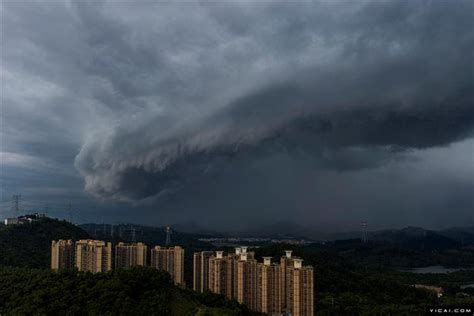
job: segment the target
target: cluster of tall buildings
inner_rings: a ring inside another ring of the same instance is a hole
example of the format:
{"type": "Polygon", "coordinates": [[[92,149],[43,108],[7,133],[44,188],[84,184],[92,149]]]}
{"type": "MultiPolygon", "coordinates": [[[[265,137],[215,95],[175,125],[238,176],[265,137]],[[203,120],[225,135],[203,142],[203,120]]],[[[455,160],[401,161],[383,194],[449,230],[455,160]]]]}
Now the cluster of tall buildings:
{"type": "Polygon", "coordinates": [[[112,247],[112,243],[99,240],[81,240],[74,242],[71,240],[60,240],[56,241],[52,241],[51,250],[51,267],[53,270],[64,269],[71,269],[75,268],[80,271],[89,271],[94,273],[110,271],[114,268],[119,269],[135,266],[145,266],[150,265],[157,269],[167,271],[173,278],[175,284],[184,286],[184,249],[178,246],[167,248],[156,246],[150,252],[150,260],[148,260],[148,247],[143,243],[133,243],[129,244],[121,242],[112,247]]]}
{"type": "MultiPolygon", "coordinates": [[[[309,266],[303,266],[300,258],[293,256],[291,251],[286,251],[285,255],[280,258],[279,262],[272,263],[272,257],[263,257],[263,262],[257,262],[254,252],[247,251],[247,247],[237,247],[234,252],[226,255],[221,251],[204,251],[194,253],[193,264],[193,290],[200,292],[209,291],[226,296],[248,306],[251,310],[274,315],[309,316],[314,314],[313,291],[313,268],[309,266]]],[[[178,246],[167,248],[155,246],[150,252],[144,243],[133,243],[129,244],[120,242],[113,247],[111,243],[99,240],[80,240],[76,242],[69,240],[52,241],[51,252],[51,268],[55,270],[60,269],[71,269],[75,268],[80,271],[89,271],[93,273],[102,272],[134,266],[150,266],[160,270],[167,271],[177,285],[184,286],[184,249],[178,246]]]]}
{"type": "Polygon", "coordinates": [[[224,256],[222,251],[213,252],[207,251],[194,253],[193,264],[194,273],[193,282],[194,291],[202,292],[209,290],[215,293],[224,295],[231,299],[235,299],[240,303],[247,305],[251,310],[266,313],[272,315],[279,315],[288,314],[294,316],[306,316],[314,314],[313,281],[313,267],[302,265],[302,259],[292,256],[292,251],[286,251],[286,255],[281,257],[279,263],[271,263],[271,257],[264,257],[262,263],[255,260],[253,252],[248,252],[246,247],[235,248],[235,253],[224,256]]]}

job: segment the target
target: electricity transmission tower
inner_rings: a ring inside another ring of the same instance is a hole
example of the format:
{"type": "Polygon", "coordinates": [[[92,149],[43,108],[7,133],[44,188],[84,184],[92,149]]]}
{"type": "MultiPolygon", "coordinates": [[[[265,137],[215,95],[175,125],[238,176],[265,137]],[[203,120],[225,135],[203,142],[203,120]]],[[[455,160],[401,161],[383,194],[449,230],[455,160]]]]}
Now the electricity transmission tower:
{"type": "Polygon", "coordinates": [[[362,241],[363,243],[367,243],[368,242],[368,238],[367,227],[368,225],[367,221],[363,221],[361,222],[362,232],[362,241]]]}
{"type": "Polygon", "coordinates": [[[166,226],[166,245],[170,245],[171,241],[171,234],[172,232],[170,226],[168,226],[170,225],[166,226]]]}
{"type": "Polygon", "coordinates": [[[67,210],[67,215],[69,219],[70,224],[71,223],[73,222],[72,215],[72,204],[70,203],[68,203],[67,210]]]}
{"type": "Polygon", "coordinates": [[[20,206],[21,198],[21,194],[15,194],[17,195],[12,195],[12,206],[13,210],[15,213],[15,217],[17,217],[19,216],[20,206]]]}
{"type": "Polygon", "coordinates": [[[136,243],[136,231],[134,226],[132,224],[131,226],[131,243],[136,243]]]}

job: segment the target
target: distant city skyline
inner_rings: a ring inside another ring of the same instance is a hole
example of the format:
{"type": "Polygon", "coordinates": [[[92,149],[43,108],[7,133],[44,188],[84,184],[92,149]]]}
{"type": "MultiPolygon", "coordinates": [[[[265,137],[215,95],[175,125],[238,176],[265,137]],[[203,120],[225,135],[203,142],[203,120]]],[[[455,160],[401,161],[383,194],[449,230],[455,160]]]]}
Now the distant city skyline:
{"type": "Polygon", "coordinates": [[[474,5],[473,1],[321,1],[294,3],[281,2],[169,3],[103,1],[99,2],[65,1],[3,1],[0,8],[2,15],[2,84],[0,141],[0,218],[15,216],[14,195],[21,210],[39,212],[81,223],[132,223],[161,226],[170,225],[194,226],[217,231],[240,231],[285,223],[328,232],[361,230],[360,223],[366,221],[370,230],[416,226],[432,229],[474,225],[474,78],[472,67],[474,5]]]}

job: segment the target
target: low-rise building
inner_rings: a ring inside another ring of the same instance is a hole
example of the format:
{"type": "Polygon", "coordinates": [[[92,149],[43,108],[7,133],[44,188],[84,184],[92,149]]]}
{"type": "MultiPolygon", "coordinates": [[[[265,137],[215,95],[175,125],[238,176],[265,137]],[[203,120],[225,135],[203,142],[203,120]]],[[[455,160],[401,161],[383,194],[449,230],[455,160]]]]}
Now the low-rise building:
{"type": "Polygon", "coordinates": [[[433,286],[420,284],[415,284],[414,287],[418,289],[423,289],[428,291],[431,292],[435,293],[438,298],[442,297],[442,296],[444,292],[442,288],[440,287],[433,286]]]}
{"type": "Polygon", "coordinates": [[[4,219],[4,224],[7,225],[14,225],[28,223],[44,218],[46,218],[46,215],[42,213],[35,213],[31,214],[28,214],[16,217],[4,219]]]}

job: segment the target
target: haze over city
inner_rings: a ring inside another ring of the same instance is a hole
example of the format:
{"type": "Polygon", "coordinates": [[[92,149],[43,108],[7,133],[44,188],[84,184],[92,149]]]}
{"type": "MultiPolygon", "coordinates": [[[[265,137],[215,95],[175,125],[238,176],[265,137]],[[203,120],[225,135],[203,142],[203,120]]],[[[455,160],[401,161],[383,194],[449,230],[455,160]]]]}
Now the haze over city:
{"type": "Polygon", "coordinates": [[[151,225],[187,223],[214,230],[236,229],[287,222],[328,231],[357,230],[361,221],[367,221],[372,229],[411,226],[438,228],[474,225],[474,175],[473,158],[474,96],[472,54],[474,50],[473,1],[408,1],[327,1],[291,3],[278,2],[198,3],[132,3],[109,1],[90,2],[80,1],[22,2],[3,1],[1,5],[2,24],[1,191],[0,218],[11,216],[11,195],[22,194],[24,209],[44,209],[61,218],[68,203],[73,205],[75,222],[130,222],[151,225]]]}

